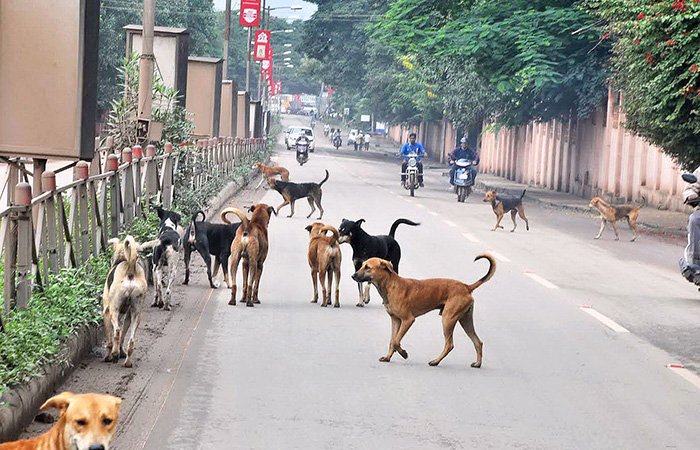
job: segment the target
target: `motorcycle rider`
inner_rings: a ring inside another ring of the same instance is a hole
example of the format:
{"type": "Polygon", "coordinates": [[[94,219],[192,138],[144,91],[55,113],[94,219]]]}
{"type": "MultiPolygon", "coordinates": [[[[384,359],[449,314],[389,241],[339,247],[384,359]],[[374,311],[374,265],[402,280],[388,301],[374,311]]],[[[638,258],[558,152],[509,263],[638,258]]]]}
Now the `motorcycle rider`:
{"type": "Polygon", "coordinates": [[[330,126],[329,124],[325,124],[323,130],[325,136],[328,136],[330,131],[330,126]]]}
{"type": "Polygon", "coordinates": [[[465,159],[472,162],[472,166],[468,168],[472,177],[472,181],[474,181],[478,172],[475,166],[479,165],[480,158],[476,151],[470,148],[466,137],[463,137],[460,141],[460,146],[454,149],[453,152],[448,155],[450,167],[450,184],[454,186],[454,175],[457,169],[456,160],[465,159]]]}
{"type": "MultiPolygon", "coordinates": [[[[680,261],[681,273],[687,280],[696,284],[700,284],[700,209],[696,209],[689,217],[688,222],[688,245],[685,250],[684,256],[680,261]]],[[[696,182],[691,184],[687,184],[682,194],[684,199],[684,203],[694,207],[700,206],[700,166],[692,173],[698,178],[696,182]]]]}
{"type": "Polygon", "coordinates": [[[406,178],[405,174],[408,166],[409,155],[414,153],[417,155],[418,181],[420,187],[424,187],[423,178],[423,165],[421,161],[422,157],[426,157],[427,153],[421,143],[416,142],[417,137],[416,133],[410,133],[408,142],[404,144],[399,153],[403,156],[402,172],[401,181],[405,186],[406,178]]]}
{"type": "Polygon", "coordinates": [[[331,142],[335,145],[336,138],[337,139],[341,139],[341,144],[342,142],[341,130],[340,128],[333,130],[332,135],[331,142]]]}

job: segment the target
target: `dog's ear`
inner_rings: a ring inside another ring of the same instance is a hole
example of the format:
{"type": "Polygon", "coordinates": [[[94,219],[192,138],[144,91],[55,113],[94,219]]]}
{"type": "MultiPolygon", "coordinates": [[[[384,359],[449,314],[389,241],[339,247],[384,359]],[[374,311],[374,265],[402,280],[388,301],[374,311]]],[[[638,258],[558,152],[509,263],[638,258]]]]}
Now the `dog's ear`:
{"type": "Polygon", "coordinates": [[[310,233],[313,227],[312,225],[308,225],[305,227],[306,231],[310,233]]]}
{"type": "Polygon", "coordinates": [[[160,220],[163,220],[164,218],[165,213],[164,209],[160,206],[156,206],[155,208],[158,216],[160,220]]]}
{"type": "Polygon", "coordinates": [[[174,220],[176,225],[180,224],[182,219],[181,215],[178,213],[172,212],[172,216],[174,220]]]}
{"type": "Polygon", "coordinates": [[[115,251],[120,242],[119,238],[112,238],[107,241],[107,242],[111,247],[113,251],[115,251]]]}
{"type": "Polygon", "coordinates": [[[76,395],[70,392],[64,392],[47,400],[40,408],[40,410],[44,410],[50,408],[55,408],[59,410],[61,415],[63,415],[68,407],[72,398],[76,395]]]}
{"type": "Polygon", "coordinates": [[[383,260],[381,260],[380,266],[384,269],[390,272],[394,272],[393,264],[389,261],[383,260]]]}
{"type": "Polygon", "coordinates": [[[254,212],[256,207],[257,207],[257,204],[254,204],[247,208],[249,213],[250,213],[254,212]]]}
{"type": "Polygon", "coordinates": [[[358,220],[354,223],[358,226],[360,226],[364,221],[365,223],[365,219],[360,219],[358,220]]]}
{"type": "Polygon", "coordinates": [[[276,217],[278,214],[274,207],[270,206],[269,206],[267,210],[268,211],[268,215],[274,214],[276,217]]]}

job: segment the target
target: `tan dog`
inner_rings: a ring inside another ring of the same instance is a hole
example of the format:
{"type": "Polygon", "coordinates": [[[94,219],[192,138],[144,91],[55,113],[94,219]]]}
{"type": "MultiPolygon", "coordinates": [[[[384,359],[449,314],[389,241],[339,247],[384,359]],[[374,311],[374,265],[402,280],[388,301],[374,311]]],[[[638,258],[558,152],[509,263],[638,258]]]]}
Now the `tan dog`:
{"type": "Polygon", "coordinates": [[[265,180],[268,180],[275,177],[279,175],[282,181],[289,181],[289,171],[285,168],[281,166],[268,166],[260,162],[254,163],[253,169],[257,169],[260,170],[265,180]]]}
{"type": "Polygon", "coordinates": [[[515,231],[517,227],[516,218],[517,213],[525,221],[527,230],[529,231],[529,222],[525,215],[524,205],[523,205],[522,201],[526,191],[525,189],[519,198],[514,196],[503,195],[499,195],[494,191],[487,191],[483,200],[483,202],[490,202],[493,210],[497,218],[497,222],[492,230],[493,232],[499,228],[504,229],[500,224],[503,217],[506,213],[510,212],[513,223],[513,228],[511,232],[515,231]]]}
{"type": "Polygon", "coordinates": [[[455,326],[458,321],[473,343],[476,351],[477,359],[470,367],[481,368],[483,344],[475,332],[473,321],[473,312],[474,300],[472,295],[473,291],[487,281],[494,275],[496,267],[495,260],[489,254],[481,254],[474,260],[487,259],[490,264],[487,274],[473,284],[469,285],[456,280],[446,279],[438,279],[418,280],[400,277],[394,270],[391,262],[377,258],[369,258],[352,277],[356,282],[370,282],[376,287],[383,299],[384,306],[392,321],[392,331],[388,353],[378,360],[382,362],[388,362],[396,351],[405,359],[409,356],[401,346],[401,341],[417,317],[433,310],[440,310],[442,320],[445,343],[442,353],[436,358],[429,362],[429,366],[437,366],[454,347],[453,336],[455,326]]]}
{"type": "Polygon", "coordinates": [[[252,307],[256,303],[260,303],[258,296],[259,284],[264,265],[268,252],[268,225],[272,213],[277,214],[274,208],[265,204],[257,204],[250,208],[252,215],[250,221],[243,211],[233,208],[227,208],[221,212],[221,220],[227,224],[231,223],[226,215],[233,213],[238,216],[241,222],[231,246],[230,268],[231,294],[229,305],[236,305],[236,297],[237,287],[236,282],[238,266],[243,259],[243,292],[242,301],[246,301],[246,305],[252,307]]]}
{"type": "Polygon", "coordinates": [[[326,307],[331,302],[332,296],[332,292],[333,276],[335,276],[335,300],[334,307],[340,307],[339,298],[339,286],[341,271],[342,256],[339,243],[339,235],[338,231],[335,227],[318,222],[316,222],[306,227],[310,235],[308,251],[308,260],[311,271],[312,280],[314,292],[314,297],[311,303],[318,303],[318,289],[317,282],[321,283],[323,299],[321,306],[326,307]],[[332,236],[327,236],[326,232],[331,232],[332,236]],[[326,274],[328,287],[326,289],[326,274]]]}
{"type": "Polygon", "coordinates": [[[637,221],[640,210],[646,201],[643,197],[644,202],[641,206],[627,205],[612,206],[599,197],[594,197],[589,204],[589,207],[595,207],[601,214],[601,226],[599,232],[594,239],[599,239],[603,232],[607,223],[611,223],[613,227],[615,235],[615,240],[619,240],[618,230],[616,222],[621,219],[626,218],[628,224],[633,233],[633,237],[631,241],[635,241],[638,235],[637,221]]]}
{"type": "Polygon", "coordinates": [[[0,444],[0,450],[108,450],[110,441],[116,429],[116,424],[122,399],[110,395],[94,394],[75,394],[68,392],[64,392],[49,399],[41,406],[40,410],[55,408],[60,411],[60,417],[56,424],[47,432],[35,438],[8,443],[0,444]]]}
{"type": "Polygon", "coordinates": [[[135,333],[140,323],[140,315],[147,291],[147,283],[144,269],[139,262],[138,250],[142,248],[131,235],[127,237],[121,242],[110,241],[118,258],[124,258],[113,266],[108,275],[103,292],[103,318],[107,349],[106,362],[118,362],[120,357],[127,356],[123,367],[133,367],[132,356],[135,344],[135,333]],[[127,332],[130,332],[127,349],[125,353],[122,346],[127,332]]]}

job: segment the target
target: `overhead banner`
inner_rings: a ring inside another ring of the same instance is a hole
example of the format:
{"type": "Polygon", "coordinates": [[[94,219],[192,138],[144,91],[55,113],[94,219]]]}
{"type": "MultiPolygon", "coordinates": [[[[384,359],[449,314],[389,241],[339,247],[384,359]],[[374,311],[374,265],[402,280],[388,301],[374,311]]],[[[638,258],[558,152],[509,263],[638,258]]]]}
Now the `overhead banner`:
{"type": "Polygon", "coordinates": [[[268,49],[270,45],[270,30],[257,30],[255,34],[254,59],[257,61],[261,61],[266,59],[268,54],[268,49]]]}
{"type": "Polygon", "coordinates": [[[240,11],[240,15],[239,22],[242,27],[260,27],[260,10],[261,4],[260,0],[241,0],[240,11]]]}

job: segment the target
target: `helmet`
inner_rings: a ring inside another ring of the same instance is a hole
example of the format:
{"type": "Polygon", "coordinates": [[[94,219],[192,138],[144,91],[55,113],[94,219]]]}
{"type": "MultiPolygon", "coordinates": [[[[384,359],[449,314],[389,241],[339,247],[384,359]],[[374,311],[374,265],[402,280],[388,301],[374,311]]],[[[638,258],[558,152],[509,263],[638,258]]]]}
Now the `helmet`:
{"type": "Polygon", "coordinates": [[[468,141],[466,137],[462,137],[464,138],[461,138],[460,143],[467,143],[468,141]]]}

